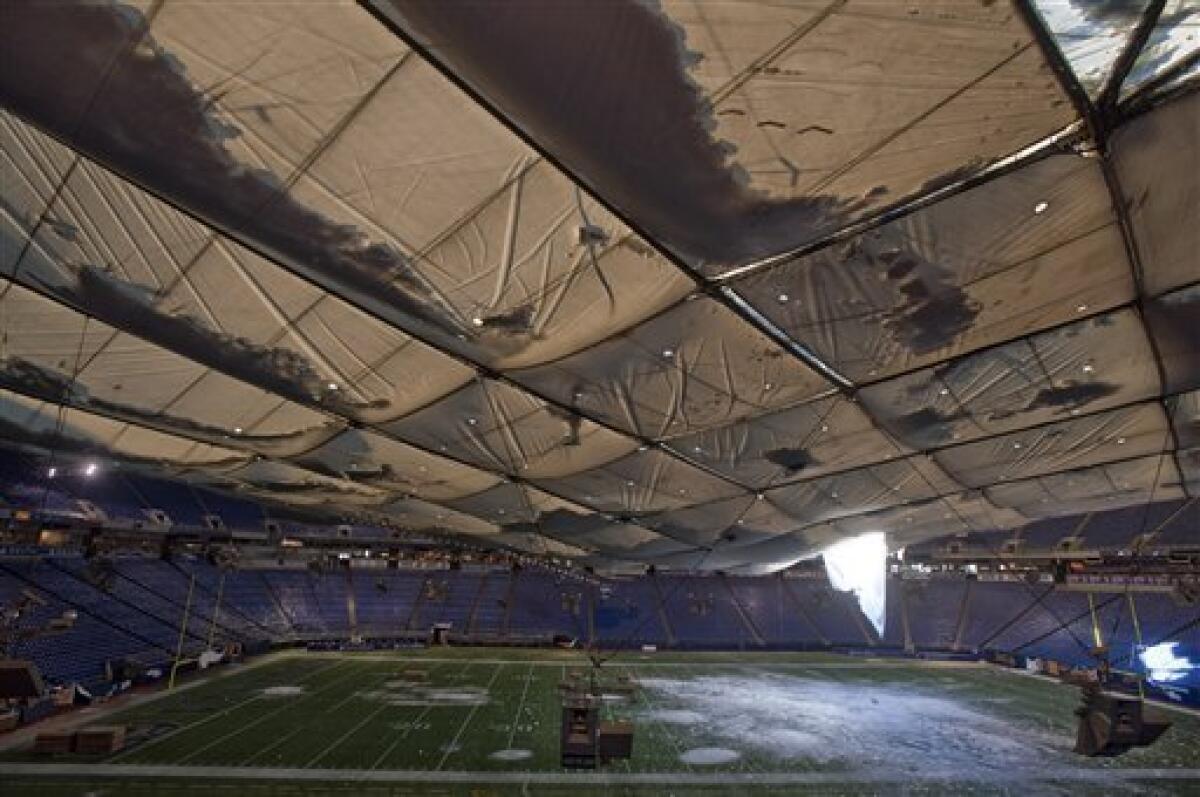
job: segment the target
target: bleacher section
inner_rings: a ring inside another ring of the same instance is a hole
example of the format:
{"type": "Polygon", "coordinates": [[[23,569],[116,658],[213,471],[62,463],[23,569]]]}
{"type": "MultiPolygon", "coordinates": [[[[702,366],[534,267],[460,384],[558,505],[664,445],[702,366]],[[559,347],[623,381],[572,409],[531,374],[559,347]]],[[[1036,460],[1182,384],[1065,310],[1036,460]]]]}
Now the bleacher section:
{"type": "Polygon", "coordinates": [[[679,575],[658,576],[668,619],[678,645],[682,647],[699,647],[738,648],[755,646],[751,633],[734,606],[727,589],[719,578],[708,578],[679,575]]]}
{"type": "Polygon", "coordinates": [[[912,580],[902,583],[904,604],[908,614],[911,639],[916,648],[948,650],[955,648],[960,617],[968,594],[968,582],[962,577],[947,578],[939,577],[921,580],[912,580]]]}
{"type": "MultiPolygon", "coordinates": [[[[831,648],[904,652],[908,641],[917,654],[1009,652],[1077,665],[1094,665],[1091,609],[1084,584],[1057,584],[1044,580],[983,580],[948,571],[888,580],[887,624],[881,639],[860,612],[854,598],[816,575],[751,577],[656,574],[615,581],[591,581],[536,567],[392,567],[340,564],[320,569],[292,567],[229,568],[202,557],[183,555],[168,559],[130,554],[112,558],[10,556],[0,559],[0,600],[7,604],[28,588],[47,601],[21,620],[34,625],[74,608],[80,617],[68,633],[18,643],[15,654],[35,658],[51,679],[98,679],[109,659],[130,657],[161,664],[173,658],[186,606],[187,625],[182,637],[185,657],[226,642],[286,644],[318,640],[409,639],[426,635],[433,624],[448,623],[458,641],[547,643],[556,634],[609,649],[651,645],[689,649],[796,649],[831,648]]],[[[1102,637],[1118,667],[1131,667],[1137,632],[1129,606],[1135,606],[1144,644],[1176,640],[1194,646],[1200,643],[1200,606],[1160,587],[1147,586],[1127,592],[1101,585],[1091,594],[1102,637]]]]}

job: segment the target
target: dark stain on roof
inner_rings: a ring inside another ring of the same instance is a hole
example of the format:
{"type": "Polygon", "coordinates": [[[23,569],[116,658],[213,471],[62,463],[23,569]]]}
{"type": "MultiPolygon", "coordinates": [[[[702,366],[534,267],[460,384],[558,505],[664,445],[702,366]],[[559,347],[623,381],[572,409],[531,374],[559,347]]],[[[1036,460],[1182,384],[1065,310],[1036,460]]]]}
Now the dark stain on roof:
{"type": "Polygon", "coordinates": [[[685,47],[684,30],[653,4],[631,0],[560,0],[550,3],[447,3],[436,0],[391,0],[407,29],[429,44],[439,58],[575,173],[585,175],[598,193],[642,223],[649,232],[695,266],[719,266],[750,261],[795,246],[838,224],[870,201],[866,197],[844,198],[826,195],[778,199],[750,187],[748,174],[733,162],[734,145],[714,138],[715,108],[689,73],[699,57],[685,47]]]}

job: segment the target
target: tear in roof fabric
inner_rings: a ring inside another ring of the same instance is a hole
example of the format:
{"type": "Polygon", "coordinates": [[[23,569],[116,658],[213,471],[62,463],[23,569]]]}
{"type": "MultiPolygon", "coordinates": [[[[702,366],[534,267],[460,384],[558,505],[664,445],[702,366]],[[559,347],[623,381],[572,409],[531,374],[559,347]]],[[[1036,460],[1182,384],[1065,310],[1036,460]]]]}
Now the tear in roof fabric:
{"type": "Polygon", "coordinates": [[[1019,525],[1038,517],[1200,495],[1195,399],[1200,386],[1200,122],[1194,9],[1170,2],[1152,19],[1139,3],[802,0],[796,2],[371,0],[361,3],[10,2],[1,34],[0,438],[24,449],[96,456],[272,501],[497,544],[616,560],[758,572],[785,566],[849,535],[884,530],[893,544],[1019,525]]]}

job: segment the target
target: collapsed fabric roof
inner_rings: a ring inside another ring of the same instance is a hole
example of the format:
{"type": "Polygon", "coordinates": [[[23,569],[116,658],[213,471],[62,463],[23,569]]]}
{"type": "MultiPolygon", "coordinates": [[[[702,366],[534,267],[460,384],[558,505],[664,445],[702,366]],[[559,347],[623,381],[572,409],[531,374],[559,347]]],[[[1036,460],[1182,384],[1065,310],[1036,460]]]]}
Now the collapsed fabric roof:
{"type": "Polygon", "coordinates": [[[0,258],[0,437],[26,447],[92,454],[272,500],[386,519],[402,526],[605,560],[758,571],[786,566],[846,534],[887,530],[892,545],[1020,524],[1034,518],[1200,494],[1200,95],[1197,91],[1200,11],[1188,2],[798,0],[794,2],[390,0],[349,3],[142,2],[8,4],[0,33],[3,175],[0,258]]]}

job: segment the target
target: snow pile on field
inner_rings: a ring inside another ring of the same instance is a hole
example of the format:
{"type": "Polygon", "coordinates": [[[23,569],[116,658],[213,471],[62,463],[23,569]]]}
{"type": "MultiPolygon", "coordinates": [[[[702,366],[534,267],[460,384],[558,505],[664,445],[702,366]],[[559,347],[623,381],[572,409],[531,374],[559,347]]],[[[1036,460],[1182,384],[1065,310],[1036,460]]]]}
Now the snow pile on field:
{"type": "Polygon", "coordinates": [[[681,762],[691,765],[714,765],[730,763],[739,759],[741,755],[737,751],[725,748],[704,747],[687,750],[678,757],[681,762]]]}
{"type": "Polygon", "coordinates": [[[392,706],[485,705],[490,701],[487,689],[476,686],[438,687],[421,684],[396,681],[388,681],[382,688],[360,692],[360,697],[369,700],[385,702],[392,706]]]}
{"type": "Polygon", "coordinates": [[[705,716],[695,711],[674,709],[653,709],[643,713],[642,717],[656,722],[675,725],[690,725],[699,724],[705,722],[705,716]]]}
{"type": "Polygon", "coordinates": [[[752,749],[784,759],[804,758],[830,764],[922,769],[935,762],[940,766],[1002,769],[1048,761],[1050,756],[1063,753],[1071,742],[980,711],[957,698],[927,693],[908,683],[840,683],[774,674],[749,677],[716,676],[687,679],[645,678],[641,680],[657,708],[640,713],[642,720],[672,724],[684,742],[722,743],[741,750],[752,749]]]}

